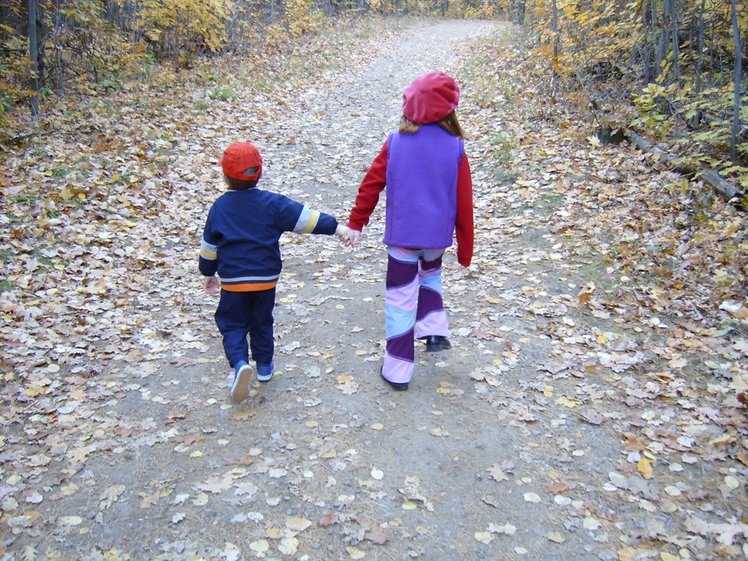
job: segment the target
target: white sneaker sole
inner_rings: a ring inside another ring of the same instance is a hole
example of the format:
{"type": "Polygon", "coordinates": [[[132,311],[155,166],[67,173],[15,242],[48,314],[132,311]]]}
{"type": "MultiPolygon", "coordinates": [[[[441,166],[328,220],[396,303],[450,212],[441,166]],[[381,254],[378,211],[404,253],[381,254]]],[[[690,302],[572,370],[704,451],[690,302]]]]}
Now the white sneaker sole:
{"type": "Polygon", "coordinates": [[[249,365],[244,365],[239,371],[235,379],[230,392],[231,398],[234,403],[239,403],[245,400],[249,394],[249,382],[252,370],[249,365]]]}
{"type": "Polygon", "coordinates": [[[271,380],[274,372],[269,373],[271,374],[265,375],[260,375],[258,372],[257,379],[260,382],[267,382],[271,380]]]}

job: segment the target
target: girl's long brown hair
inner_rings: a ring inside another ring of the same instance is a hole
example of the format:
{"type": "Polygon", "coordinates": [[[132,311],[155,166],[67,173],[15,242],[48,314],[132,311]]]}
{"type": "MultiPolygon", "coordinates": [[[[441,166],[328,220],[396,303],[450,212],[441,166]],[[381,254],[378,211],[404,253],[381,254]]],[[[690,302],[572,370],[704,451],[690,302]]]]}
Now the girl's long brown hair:
{"type": "MultiPolygon", "coordinates": [[[[450,134],[461,139],[467,139],[466,135],[460,124],[455,111],[452,112],[437,123],[450,134]]],[[[399,133],[414,133],[418,131],[421,125],[412,122],[403,115],[400,122],[399,129],[399,133]]]]}

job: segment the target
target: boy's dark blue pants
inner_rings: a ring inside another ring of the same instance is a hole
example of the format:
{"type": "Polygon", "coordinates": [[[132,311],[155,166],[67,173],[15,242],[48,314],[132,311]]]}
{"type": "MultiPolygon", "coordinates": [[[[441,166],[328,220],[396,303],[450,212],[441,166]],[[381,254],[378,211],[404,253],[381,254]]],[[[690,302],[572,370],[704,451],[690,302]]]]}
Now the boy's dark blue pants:
{"type": "Polygon", "coordinates": [[[215,321],[223,337],[223,345],[226,356],[232,368],[240,359],[249,362],[248,352],[251,347],[251,358],[259,363],[268,364],[272,362],[274,353],[273,318],[273,312],[276,289],[251,292],[233,292],[221,290],[219,304],[215,314],[215,321]],[[247,342],[247,335],[249,335],[249,349],[247,342]]]}

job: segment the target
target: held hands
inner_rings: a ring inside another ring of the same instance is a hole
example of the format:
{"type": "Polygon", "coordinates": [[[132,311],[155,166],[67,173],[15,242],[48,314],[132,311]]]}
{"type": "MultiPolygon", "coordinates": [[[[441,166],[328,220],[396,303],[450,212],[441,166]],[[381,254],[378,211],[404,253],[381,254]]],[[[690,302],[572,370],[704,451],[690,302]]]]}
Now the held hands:
{"type": "Polygon", "coordinates": [[[361,232],[350,228],[339,223],[335,233],[343,244],[348,247],[353,246],[357,243],[361,236],[361,232]]]}
{"type": "Polygon", "coordinates": [[[214,276],[210,277],[204,276],[203,279],[203,283],[206,293],[213,295],[220,293],[220,281],[218,277],[214,276]]]}

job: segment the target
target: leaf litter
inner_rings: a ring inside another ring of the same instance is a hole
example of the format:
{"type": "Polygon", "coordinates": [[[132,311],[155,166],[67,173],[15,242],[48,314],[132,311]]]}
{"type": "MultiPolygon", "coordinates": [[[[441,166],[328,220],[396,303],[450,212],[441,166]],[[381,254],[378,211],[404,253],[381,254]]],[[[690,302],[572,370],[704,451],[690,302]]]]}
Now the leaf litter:
{"type": "Polygon", "coordinates": [[[351,57],[340,67],[314,77],[287,75],[265,93],[237,82],[238,100],[196,112],[190,91],[120,93],[121,114],[93,105],[76,109],[78,122],[89,122],[2,156],[4,288],[2,293],[3,393],[0,496],[6,539],[0,549],[9,559],[34,556],[173,559],[311,556],[361,559],[383,546],[396,555],[438,560],[523,555],[540,559],[548,546],[574,559],[739,558],[746,555],[746,518],[740,502],[746,484],[746,378],[745,225],[733,208],[715,200],[705,221],[691,211],[700,187],[661,169],[629,147],[589,146],[582,118],[562,103],[550,103],[543,70],[517,43],[512,29],[489,24],[412,22],[408,33],[386,32],[412,53],[413,68],[387,56],[376,40],[342,50],[332,41],[325,46],[351,57]],[[415,382],[406,396],[392,396],[371,372],[382,352],[380,296],[382,216],[376,215],[358,250],[347,253],[326,240],[283,239],[287,264],[278,306],[279,372],[271,387],[253,386],[250,403],[235,409],[225,400],[224,363],[210,318],[214,304],[199,292],[193,257],[208,204],[221,191],[215,156],[241,132],[267,148],[267,186],[344,218],[362,173],[396,120],[399,92],[411,78],[436,66],[455,73],[463,86],[461,117],[471,137],[467,145],[473,167],[478,247],[474,268],[461,272],[447,256],[444,281],[456,348],[432,363],[419,357],[415,382]],[[142,514],[164,523],[156,535],[115,524],[142,514]],[[386,87],[362,89],[361,76],[376,61],[386,87]],[[449,46],[427,47],[431,28],[455,34],[449,46]],[[235,106],[252,107],[256,122],[236,126],[235,106]],[[327,173],[312,175],[308,155],[326,163],[327,173]],[[442,411],[439,428],[419,410],[442,411]],[[104,529],[117,528],[126,541],[112,540],[104,529]],[[496,27],[491,42],[481,37],[496,27]]]}

